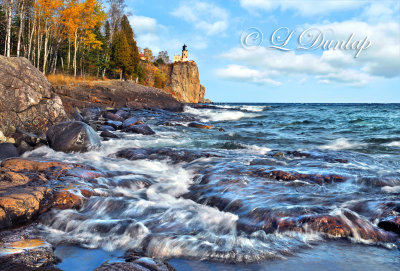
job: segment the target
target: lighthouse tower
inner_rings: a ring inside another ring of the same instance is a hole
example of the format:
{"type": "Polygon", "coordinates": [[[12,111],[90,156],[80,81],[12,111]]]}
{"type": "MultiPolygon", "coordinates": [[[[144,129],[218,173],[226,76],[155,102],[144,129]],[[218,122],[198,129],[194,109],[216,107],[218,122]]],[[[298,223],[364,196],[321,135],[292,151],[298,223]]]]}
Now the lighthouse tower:
{"type": "Polygon", "coordinates": [[[186,44],[184,44],[182,50],[182,54],[180,55],[174,55],[174,62],[187,62],[189,61],[188,56],[188,52],[186,44]]]}
{"type": "Polygon", "coordinates": [[[186,44],[183,45],[182,54],[182,62],[187,62],[188,60],[188,53],[186,44]]]}

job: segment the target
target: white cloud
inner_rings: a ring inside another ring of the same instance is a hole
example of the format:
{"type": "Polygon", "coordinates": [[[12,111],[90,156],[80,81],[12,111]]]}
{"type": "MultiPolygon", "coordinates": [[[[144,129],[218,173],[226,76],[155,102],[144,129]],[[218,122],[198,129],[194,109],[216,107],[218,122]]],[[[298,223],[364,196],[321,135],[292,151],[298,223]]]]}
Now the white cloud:
{"type": "Polygon", "coordinates": [[[260,71],[255,69],[251,69],[247,67],[239,65],[230,65],[224,69],[218,69],[215,71],[217,76],[224,79],[239,81],[245,81],[258,84],[266,84],[278,86],[282,84],[277,81],[268,78],[268,71],[260,71]]]}
{"type": "Polygon", "coordinates": [[[362,39],[368,36],[372,43],[371,47],[361,53],[358,58],[354,58],[355,50],[335,50],[323,51],[320,55],[316,53],[295,51],[283,52],[265,48],[259,48],[254,51],[248,51],[242,48],[235,48],[221,56],[237,65],[241,65],[241,70],[250,69],[255,76],[243,78],[237,73],[232,73],[232,65],[228,65],[226,68],[217,70],[216,73],[219,77],[232,80],[236,78],[256,83],[264,82],[268,83],[267,79],[284,81],[289,77],[313,78],[319,82],[328,84],[339,83],[354,86],[363,86],[377,79],[400,77],[400,24],[393,18],[400,5],[398,4],[393,7],[394,12],[390,12],[387,8],[381,6],[375,10],[366,9],[359,19],[363,19],[367,21],[352,20],[314,25],[305,25],[304,30],[311,27],[319,29],[324,33],[328,33],[324,39],[341,40],[347,40],[353,31],[357,40],[362,39]],[[386,20],[380,21],[373,21],[365,19],[380,15],[386,20]],[[265,80],[260,79],[261,75],[265,80]]]}
{"type": "Polygon", "coordinates": [[[138,33],[156,33],[157,31],[157,23],[156,19],[149,17],[144,16],[140,16],[132,15],[134,16],[130,16],[130,22],[133,27],[134,31],[138,33]]]}
{"type": "Polygon", "coordinates": [[[342,11],[355,9],[365,5],[369,3],[369,1],[363,0],[342,0],[338,1],[328,0],[303,0],[299,1],[289,0],[279,0],[281,1],[273,0],[240,0],[241,6],[249,10],[257,12],[262,10],[265,11],[272,11],[278,9],[285,11],[286,10],[292,10],[299,13],[300,15],[307,16],[322,15],[337,11],[342,11]]]}
{"type": "Polygon", "coordinates": [[[228,27],[229,23],[229,16],[228,12],[224,9],[213,4],[207,2],[195,1],[185,1],[176,9],[172,13],[172,15],[185,21],[189,23],[193,24],[194,28],[202,31],[208,35],[213,35],[218,34],[224,32],[228,27]]]}

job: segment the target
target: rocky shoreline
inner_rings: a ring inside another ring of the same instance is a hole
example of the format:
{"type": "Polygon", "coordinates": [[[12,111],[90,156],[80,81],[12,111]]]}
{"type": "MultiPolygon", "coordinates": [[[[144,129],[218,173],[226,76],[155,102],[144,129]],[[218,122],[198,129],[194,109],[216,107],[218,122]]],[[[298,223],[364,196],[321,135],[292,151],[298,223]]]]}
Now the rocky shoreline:
{"type": "MultiPolygon", "coordinates": [[[[87,165],[59,162],[46,159],[30,159],[18,158],[25,153],[46,145],[57,151],[72,152],[84,152],[101,146],[101,141],[110,138],[118,138],[111,132],[118,129],[128,133],[151,135],[155,132],[140,119],[130,115],[130,110],[143,109],[182,111],[184,106],[170,95],[160,90],[143,86],[128,82],[103,82],[92,85],[79,85],[71,87],[53,87],[41,73],[24,58],[6,58],[0,55],[0,159],[1,163],[0,170],[0,264],[2,270],[60,270],[54,266],[60,261],[54,254],[54,247],[37,235],[35,221],[46,215],[50,210],[77,209],[89,198],[95,194],[89,182],[100,177],[107,177],[107,174],[87,165]],[[96,131],[101,131],[102,140],[96,131]],[[110,107],[123,109],[110,109],[110,107]]],[[[95,270],[174,270],[161,261],[135,256],[129,256],[125,263],[105,264],[95,270]]]]}

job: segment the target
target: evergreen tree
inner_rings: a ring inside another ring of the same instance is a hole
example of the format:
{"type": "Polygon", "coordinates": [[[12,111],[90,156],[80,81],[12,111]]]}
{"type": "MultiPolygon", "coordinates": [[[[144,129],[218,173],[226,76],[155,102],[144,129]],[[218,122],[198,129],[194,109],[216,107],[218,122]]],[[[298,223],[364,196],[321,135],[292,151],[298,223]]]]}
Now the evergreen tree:
{"type": "Polygon", "coordinates": [[[121,31],[117,31],[114,35],[114,37],[111,50],[111,64],[116,70],[120,74],[120,78],[121,80],[125,77],[127,69],[128,71],[131,67],[130,66],[131,63],[130,58],[131,54],[130,51],[130,47],[127,41],[125,34],[121,31]]]}
{"type": "Polygon", "coordinates": [[[134,33],[128,19],[126,15],[125,14],[122,18],[121,23],[121,31],[125,36],[129,45],[130,50],[129,65],[126,70],[127,75],[133,75],[136,69],[137,71],[137,66],[139,62],[139,52],[136,41],[135,41],[134,37],[134,33]]]}

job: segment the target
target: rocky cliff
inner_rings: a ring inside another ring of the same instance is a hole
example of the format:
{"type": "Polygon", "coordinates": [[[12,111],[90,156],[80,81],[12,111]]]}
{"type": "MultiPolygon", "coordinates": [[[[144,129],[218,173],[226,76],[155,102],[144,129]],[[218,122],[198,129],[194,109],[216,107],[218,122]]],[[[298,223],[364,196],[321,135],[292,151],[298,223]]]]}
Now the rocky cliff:
{"type": "Polygon", "coordinates": [[[145,85],[158,87],[173,95],[175,98],[184,103],[201,103],[205,102],[204,96],[205,94],[205,88],[200,82],[199,71],[197,65],[193,60],[188,62],[177,62],[175,63],[155,66],[151,63],[142,63],[146,74],[144,82],[145,85]],[[158,86],[155,84],[157,76],[161,76],[162,80],[161,84],[158,86]]]}
{"type": "Polygon", "coordinates": [[[170,80],[170,84],[165,87],[170,89],[173,94],[181,101],[187,103],[195,103],[204,102],[205,87],[200,84],[199,73],[198,68],[195,62],[192,61],[188,62],[180,62],[174,63],[170,65],[170,74],[169,72],[170,80]]]}
{"type": "Polygon", "coordinates": [[[44,75],[39,71],[25,58],[7,58],[0,55],[0,130],[7,136],[15,132],[16,127],[27,131],[40,134],[46,131],[47,127],[67,118],[60,97],[53,92],[53,88],[44,75]]]}

